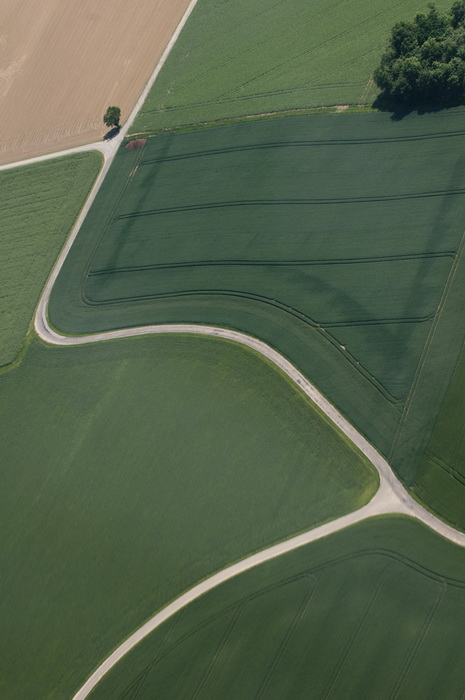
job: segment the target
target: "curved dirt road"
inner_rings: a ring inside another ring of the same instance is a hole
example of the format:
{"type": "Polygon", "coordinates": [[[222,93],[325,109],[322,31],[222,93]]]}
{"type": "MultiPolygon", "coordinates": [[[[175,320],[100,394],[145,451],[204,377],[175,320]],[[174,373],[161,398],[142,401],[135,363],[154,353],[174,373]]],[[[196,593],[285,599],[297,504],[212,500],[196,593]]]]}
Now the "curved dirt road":
{"type": "Polygon", "coordinates": [[[96,150],[101,151],[105,159],[112,152],[113,144],[111,141],[102,141],[71,148],[64,150],[33,157],[29,159],[22,160],[11,163],[0,165],[0,171],[10,170],[16,168],[29,165],[56,158],[81,152],[96,150]]]}
{"type": "Polygon", "coordinates": [[[47,313],[48,302],[53,285],[67,255],[110,166],[117,149],[145,99],[185,23],[198,0],[192,0],[185,14],[119,136],[112,141],[78,147],[2,166],[1,171],[85,150],[100,150],[104,156],[104,165],[43,290],[37,309],[34,323],[36,332],[45,342],[56,345],[76,345],[141,335],[160,333],[186,333],[208,335],[233,341],[251,348],[270,360],[294,382],[358,448],[372,463],[379,473],[380,487],[371,501],[359,510],[285,541],[253,555],[211,576],[185,593],[167,606],[144,624],[116,649],[97,669],[75,695],[73,700],[84,700],[99,681],[129,650],[163,622],[201,595],[238,574],[273,558],[368,518],[382,514],[405,514],[415,518],[452,542],[465,547],[465,534],[455,530],[434,516],[413,499],[403,487],[386,461],[374,448],[287,359],[265,343],[249,335],[217,327],[182,324],[139,327],[76,337],[63,336],[52,329],[48,324],[47,313]]]}
{"type": "MultiPolygon", "coordinates": [[[[458,531],[435,516],[418,503],[406,490],[384,458],[366,439],[319,391],[290,361],[266,343],[252,336],[239,332],[213,326],[190,324],[171,324],[151,325],[80,336],[67,336],[59,334],[49,326],[47,318],[47,297],[40,301],[35,320],[35,329],[39,337],[46,342],[53,345],[70,346],[99,342],[114,339],[146,335],[179,333],[210,336],[236,342],[254,350],[272,362],[302,390],[372,463],[378,472],[380,479],[380,489],[370,503],[377,499],[381,491],[384,500],[389,492],[390,512],[408,514],[419,520],[442,536],[458,545],[465,547],[465,533],[458,531]]],[[[352,515],[358,518],[357,511],[352,515]]]]}
{"type": "Polygon", "coordinates": [[[45,341],[55,345],[70,346],[150,334],[171,333],[185,333],[207,335],[234,341],[251,348],[270,360],[294,382],[358,448],[372,463],[378,471],[380,482],[378,491],[369,503],[356,511],[261,551],[209,577],[176,599],[147,621],[117,648],[96,670],[74,696],[72,700],[84,700],[105,674],[127,653],[144,638],[169,618],[200,596],[233,577],[271,559],[373,516],[384,514],[405,514],[417,519],[447,539],[465,548],[465,534],[454,529],[434,516],[411,497],[399,481],[386,461],[375,449],[289,361],[264,342],[245,334],[216,327],[178,324],[140,327],[75,337],[63,336],[54,331],[48,324],[46,316],[48,295],[41,300],[35,320],[36,333],[45,341]]]}
{"type": "MultiPolygon", "coordinates": [[[[98,683],[121,659],[128,652],[143,639],[172,616],[188,605],[196,599],[222,583],[256,566],[290,551],[334,533],[348,526],[359,522],[375,515],[399,512],[399,503],[386,481],[382,480],[379,490],[369,504],[354,512],[259,552],[209,577],[176,599],[151,618],[119,646],[95,671],[73,697],[73,700],[85,700],[98,683]]],[[[407,509],[401,512],[407,513],[407,509]]]]}

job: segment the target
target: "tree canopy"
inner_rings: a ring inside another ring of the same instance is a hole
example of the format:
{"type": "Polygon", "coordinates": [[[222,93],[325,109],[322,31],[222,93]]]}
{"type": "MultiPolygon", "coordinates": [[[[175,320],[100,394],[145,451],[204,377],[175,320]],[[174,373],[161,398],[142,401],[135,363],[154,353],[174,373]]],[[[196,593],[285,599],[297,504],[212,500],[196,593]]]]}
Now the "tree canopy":
{"type": "Polygon", "coordinates": [[[383,96],[392,102],[399,102],[411,105],[441,104],[465,102],[465,0],[459,0],[453,4],[449,13],[439,13],[434,4],[428,4],[428,13],[418,13],[412,21],[403,21],[396,24],[393,28],[388,46],[374,75],[374,79],[383,96]]]}
{"type": "Polygon", "coordinates": [[[115,106],[109,106],[106,111],[103,120],[107,127],[119,127],[119,124],[121,115],[121,111],[119,107],[115,106]]]}

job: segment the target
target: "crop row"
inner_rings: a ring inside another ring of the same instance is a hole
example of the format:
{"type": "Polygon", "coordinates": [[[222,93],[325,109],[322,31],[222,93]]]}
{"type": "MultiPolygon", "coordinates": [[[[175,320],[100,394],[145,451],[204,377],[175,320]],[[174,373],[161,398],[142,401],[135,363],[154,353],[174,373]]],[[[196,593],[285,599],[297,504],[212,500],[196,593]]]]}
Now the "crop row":
{"type": "Polygon", "coordinates": [[[448,565],[438,566],[437,555],[444,544],[420,525],[392,518],[366,523],[282,557],[238,577],[207,594],[150,635],[106,676],[91,695],[91,700],[109,700],[117,690],[133,688],[138,700],[154,697],[195,697],[200,688],[202,698],[249,696],[260,698],[286,697],[357,698],[364,697],[395,698],[426,697],[431,688],[447,697],[459,697],[463,689],[463,672],[455,665],[463,663],[464,653],[454,621],[457,605],[463,604],[465,593],[465,572],[451,565],[461,560],[459,549],[447,551],[448,565]],[[443,629],[453,630],[444,637],[443,629]]]}

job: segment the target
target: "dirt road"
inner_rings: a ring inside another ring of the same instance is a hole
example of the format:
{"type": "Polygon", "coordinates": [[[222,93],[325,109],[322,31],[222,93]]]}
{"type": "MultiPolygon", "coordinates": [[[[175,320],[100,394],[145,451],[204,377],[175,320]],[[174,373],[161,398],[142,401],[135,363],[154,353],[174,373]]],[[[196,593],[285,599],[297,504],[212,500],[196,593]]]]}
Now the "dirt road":
{"type": "MultiPolygon", "coordinates": [[[[72,337],[60,335],[49,326],[47,315],[48,302],[53,285],[86,215],[102,183],[122,138],[144,100],[188,16],[198,0],[191,0],[188,10],[172,38],[119,137],[110,143],[97,146],[105,155],[105,164],[58,260],[43,291],[36,313],[34,322],[36,332],[45,342],[56,345],[69,346],[156,333],[185,333],[209,335],[230,340],[250,347],[271,361],[292,380],[369,459],[378,471],[380,479],[380,488],[370,503],[359,510],[257,553],[215,574],[185,593],[151,618],[118,647],[97,669],[75,695],[73,700],[84,700],[102,677],[131,649],[142,639],[171,616],[204,593],[236,575],[273,558],[373,516],[389,513],[401,513],[417,519],[447,539],[465,548],[465,534],[449,526],[428,512],[408,494],[386,461],[375,449],[287,359],[265,343],[251,336],[217,327],[181,324],[150,326],[98,333],[93,335],[72,337]]],[[[25,162],[19,162],[10,167],[20,167],[25,162]]],[[[72,149],[68,151],[89,150],[89,145],[83,149],[72,149]]]]}

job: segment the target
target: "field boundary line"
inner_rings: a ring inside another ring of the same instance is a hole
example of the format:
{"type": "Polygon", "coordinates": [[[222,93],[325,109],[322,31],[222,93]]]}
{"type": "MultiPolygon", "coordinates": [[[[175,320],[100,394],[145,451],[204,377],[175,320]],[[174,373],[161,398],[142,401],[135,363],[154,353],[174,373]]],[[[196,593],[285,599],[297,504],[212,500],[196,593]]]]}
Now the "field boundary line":
{"type": "Polygon", "coordinates": [[[271,662],[268,667],[267,672],[254,699],[255,700],[261,700],[268,688],[279,664],[284,656],[291,641],[295,634],[297,629],[306,613],[313,598],[319,582],[315,576],[310,577],[304,577],[308,580],[311,577],[312,585],[307,592],[306,595],[287,630],[283,636],[275,653],[271,662]]]}
{"type": "Polygon", "coordinates": [[[351,650],[356,642],[385,582],[388,575],[394,567],[394,563],[390,561],[380,574],[375,587],[361,612],[357,617],[357,621],[351,631],[328,680],[321,696],[321,700],[327,700],[333,689],[340,675],[349,655],[351,650]]]}
{"type": "Polygon", "coordinates": [[[199,681],[191,698],[191,700],[197,700],[200,694],[209,680],[220,658],[223,654],[225,648],[238,621],[247,605],[247,601],[237,606],[237,607],[233,613],[232,617],[215,650],[210,659],[206,668],[199,681]]]}
{"type": "Polygon", "coordinates": [[[111,152],[113,144],[108,141],[101,141],[70,148],[59,151],[55,151],[30,158],[0,165],[0,171],[4,171],[14,169],[18,167],[27,166],[57,158],[78,153],[96,150],[101,152],[105,160],[111,152]]]}
{"type": "Polygon", "coordinates": [[[399,695],[411,669],[415,661],[416,656],[431,628],[433,621],[445,595],[447,587],[446,582],[438,583],[439,589],[435,600],[423,624],[417,637],[412,645],[402,670],[397,680],[389,700],[396,700],[399,695]]]}
{"type": "Polygon", "coordinates": [[[449,296],[462,256],[465,251],[465,231],[464,231],[450,270],[437,305],[432,324],[422,351],[412,383],[404,405],[404,407],[389,452],[389,458],[393,458],[395,454],[405,426],[418,386],[421,381],[421,377],[426,364],[429,352],[434,339],[437,328],[442,318],[442,313],[449,296]]]}
{"type": "Polygon", "coordinates": [[[238,343],[254,350],[270,361],[293,381],[350,441],[357,448],[368,458],[379,474],[380,484],[378,491],[369,503],[355,511],[256,553],[208,577],[170,603],[146,622],[118,647],[94,672],[74,696],[72,700],[84,700],[101,679],[127,653],[144,638],[171,617],[199,597],[226,581],[256,566],[371,517],[386,514],[403,514],[415,518],[448,540],[465,548],[465,534],[448,525],[421,506],[405,489],[383,457],[316,388],[299,370],[275,349],[258,339],[240,332],[218,327],[189,324],[164,324],[123,329],[80,336],[65,336],[52,329],[48,324],[47,313],[48,296],[44,295],[38,308],[35,320],[35,329],[40,338],[49,344],[63,346],[83,345],[113,339],[150,335],[176,333],[209,336],[238,343]]]}
{"type": "Polygon", "coordinates": [[[119,135],[111,141],[77,147],[2,166],[0,171],[68,154],[89,150],[100,150],[104,156],[104,164],[43,289],[34,318],[34,330],[42,340],[52,345],[73,346],[135,336],[175,333],[209,336],[238,343],[252,349],[270,361],[301,389],[301,390],[373,465],[379,474],[380,484],[378,490],[369,503],[352,512],[251,555],[206,578],[165,606],[131,635],[101,663],[74,696],[72,700],[84,700],[107,672],[137,644],[160,625],[193,601],[224,582],[258,565],[372,517],[387,514],[401,514],[413,517],[455,544],[465,548],[465,534],[448,525],[421,506],[405,489],[383,457],[368,441],[318,390],[293,364],[268,344],[250,335],[219,327],[191,324],[165,324],[128,328],[80,336],[65,336],[52,329],[48,321],[48,304],[52,288],[85,218],[100,188],[118,149],[139,111],[183,28],[199,0],[192,0],[177,27],[119,135]]]}
{"type": "Polygon", "coordinates": [[[371,75],[365,86],[361,96],[359,102],[361,105],[366,104],[366,100],[368,93],[370,89],[374,83],[374,79],[371,75]]]}
{"type": "Polygon", "coordinates": [[[153,631],[175,614],[200,597],[217,586],[258,565],[324,537],[357,522],[376,515],[381,511],[386,513],[399,512],[396,503],[392,504],[392,493],[385,481],[383,486],[369,503],[353,513],[344,516],[250,556],[205,579],[170,603],[150,619],[127,639],[98,667],[74,696],[72,700],[85,700],[103,677],[135,646],[153,631]]]}

